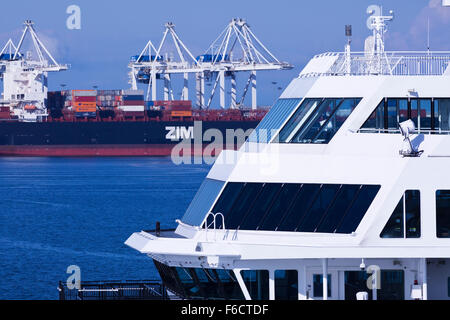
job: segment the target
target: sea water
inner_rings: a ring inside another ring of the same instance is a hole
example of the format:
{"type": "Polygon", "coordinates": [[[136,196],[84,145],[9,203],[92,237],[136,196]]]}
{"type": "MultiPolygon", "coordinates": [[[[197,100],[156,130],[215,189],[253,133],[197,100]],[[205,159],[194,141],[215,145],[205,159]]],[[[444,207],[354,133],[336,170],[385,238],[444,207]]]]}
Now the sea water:
{"type": "Polygon", "coordinates": [[[176,227],[175,220],[181,218],[193,197],[210,169],[208,165],[174,165],[170,158],[0,158],[0,299],[58,299],[57,285],[59,281],[65,281],[69,276],[66,269],[73,264],[81,268],[81,281],[120,280],[153,280],[159,278],[151,259],[123,244],[132,233],[155,228],[156,221],[160,221],[163,229],[176,227]]]}

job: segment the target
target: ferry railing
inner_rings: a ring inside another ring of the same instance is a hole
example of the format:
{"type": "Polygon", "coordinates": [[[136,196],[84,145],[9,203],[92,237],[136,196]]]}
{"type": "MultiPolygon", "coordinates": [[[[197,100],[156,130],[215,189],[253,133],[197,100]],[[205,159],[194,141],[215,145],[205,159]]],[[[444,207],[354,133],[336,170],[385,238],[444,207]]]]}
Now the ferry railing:
{"type": "MultiPolygon", "coordinates": [[[[359,133],[375,133],[396,134],[401,134],[401,133],[400,129],[388,129],[368,128],[363,128],[356,131],[359,133]]],[[[434,135],[440,134],[445,135],[450,135],[450,130],[444,130],[436,129],[438,130],[424,129],[420,129],[412,132],[412,134],[434,135]]]]}
{"type": "Polygon", "coordinates": [[[217,241],[217,219],[218,217],[222,219],[221,229],[224,231],[226,230],[225,225],[225,219],[223,214],[221,213],[217,213],[215,214],[211,212],[207,215],[205,222],[205,237],[207,242],[208,240],[208,231],[209,231],[211,227],[213,227],[214,233],[214,241],[217,241]],[[211,222],[211,223],[208,224],[208,221],[211,216],[213,218],[211,222]]]}
{"type": "Polygon", "coordinates": [[[362,75],[386,75],[409,76],[421,76],[442,75],[448,72],[450,76],[449,63],[450,65],[450,52],[444,51],[427,52],[401,51],[385,52],[380,55],[363,52],[353,52],[349,55],[341,52],[335,53],[327,53],[315,56],[312,60],[327,57],[335,58],[334,62],[328,70],[321,70],[317,72],[313,70],[305,74],[301,74],[300,77],[307,77],[325,75],[325,76],[362,75]]]}
{"type": "Polygon", "coordinates": [[[169,300],[168,294],[166,288],[161,282],[152,280],[143,280],[139,281],[89,281],[81,282],[79,288],[69,288],[65,282],[59,282],[58,288],[60,300],[169,300]]]}

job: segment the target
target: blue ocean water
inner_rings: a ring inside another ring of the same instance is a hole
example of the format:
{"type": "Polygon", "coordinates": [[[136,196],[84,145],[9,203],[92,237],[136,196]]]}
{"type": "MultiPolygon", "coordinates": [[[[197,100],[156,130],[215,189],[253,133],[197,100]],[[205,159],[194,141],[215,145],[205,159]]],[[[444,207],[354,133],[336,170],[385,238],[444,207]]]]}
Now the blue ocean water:
{"type": "Polygon", "coordinates": [[[209,170],[208,165],[192,165],[176,166],[167,158],[0,158],[0,299],[58,299],[57,282],[67,280],[67,266],[74,265],[80,266],[82,280],[88,281],[107,280],[146,280],[159,278],[152,261],[143,255],[124,245],[124,241],[134,232],[147,229],[154,229],[156,221],[161,221],[161,228],[176,227],[175,220],[181,218],[209,170]]]}

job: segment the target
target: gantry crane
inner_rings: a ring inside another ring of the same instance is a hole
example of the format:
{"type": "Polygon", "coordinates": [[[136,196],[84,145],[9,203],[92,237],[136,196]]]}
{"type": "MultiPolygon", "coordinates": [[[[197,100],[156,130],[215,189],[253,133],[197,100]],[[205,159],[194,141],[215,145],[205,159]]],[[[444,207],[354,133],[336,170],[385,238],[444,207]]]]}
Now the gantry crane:
{"type": "Polygon", "coordinates": [[[7,104],[11,107],[14,114],[22,121],[36,121],[41,120],[47,116],[47,112],[45,102],[47,98],[48,88],[48,73],[62,71],[68,69],[68,65],[64,65],[58,64],[39,38],[34,29],[34,23],[30,20],[26,20],[24,24],[26,26],[16,47],[10,39],[5,46],[0,55],[1,62],[0,72],[3,79],[3,95],[2,104],[7,104]],[[33,52],[28,52],[24,56],[21,51],[25,38],[29,33],[34,47],[34,52],[37,57],[33,57],[33,52]]]}
{"type": "Polygon", "coordinates": [[[252,108],[257,109],[257,71],[268,70],[288,70],[294,67],[288,63],[279,61],[254,34],[247,22],[243,19],[232,19],[225,29],[211,45],[203,56],[201,60],[203,68],[209,72],[215,80],[214,85],[207,106],[209,109],[218,85],[220,92],[220,106],[225,109],[225,80],[228,76],[231,80],[231,108],[235,108],[243,103],[250,86],[252,87],[252,108]],[[242,95],[241,99],[237,102],[236,75],[239,72],[249,72],[250,74],[242,95]]]}
{"type": "Polygon", "coordinates": [[[225,82],[227,78],[231,79],[231,103],[230,108],[236,108],[243,103],[251,84],[252,90],[252,108],[257,109],[257,95],[256,72],[264,70],[291,70],[293,66],[285,62],[280,62],[264,45],[254,34],[245,20],[238,18],[232,20],[221,34],[209,47],[205,54],[195,57],[179,37],[175,31],[173,23],[167,23],[163,38],[157,49],[150,40],[139,56],[134,56],[130,64],[130,82],[133,90],[137,90],[138,83],[148,84],[147,100],[156,100],[157,92],[156,79],[164,79],[164,100],[173,99],[173,92],[171,82],[171,74],[184,74],[184,83],[181,100],[189,100],[189,89],[188,84],[189,74],[195,74],[196,80],[196,88],[197,108],[210,108],[218,86],[220,93],[220,107],[225,108],[225,82]],[[240,72],[251,73],[243,92],[241,99],[237,102],[236,74],[240,72]],[[173,56],[164,55],[161,50],[167,40],[169,33],[173,41],[177,54],[177,60],[173,56]],[[205,102],[205,81],[215,81],[206,104],[205,102]]]}
{"type": "Polygon", "coordinates": [[[139,55],[132,57],[130,64],[130,80],[133,90],[137,90],[137,82],[148,84],[147,95],[147,100],[156,100],[157,91],[156,79],[164,79],[164,100],[173,100],[173,92],[171,82],[172,75],[182,74],[184,79],[184,83],[181,100],[189,100],[189,90],[188,88],[189,74],[194,73],[201,73],[202,69],[200,64],[181,40],[175,31],[175,25],[169,21],[165,26],[165,31],[162,39],[157,49],[150,40],[139,55]],[[178,58],[176,59],[171,55],[163,55],[162,50],[167,44],[169,36],[171,38],[177,53],[178,58]]]}

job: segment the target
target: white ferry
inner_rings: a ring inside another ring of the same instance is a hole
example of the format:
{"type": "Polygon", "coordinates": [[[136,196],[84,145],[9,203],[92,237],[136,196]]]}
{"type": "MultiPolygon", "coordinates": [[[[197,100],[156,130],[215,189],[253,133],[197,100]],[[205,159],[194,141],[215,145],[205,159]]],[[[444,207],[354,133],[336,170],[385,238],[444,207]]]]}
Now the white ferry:
{"type": "MultiPolygon", "coordinates": [[[[293,300],[450,300],[450,52],[387,52],[384,47],[384,35],[393,16],[375,12],[369,20],[373,34],[367,39],[364,52],[351,52],[350,37],[344,53],[326,53],[315,56],[291,83],[240,151],[223,151],[207,177],[175,231],[137,232],[127,240],[126,244],[153,259],[163,281],[170,291],[185,299],[293,300]]],[[[351,28],[346,27],[347,36],[351,37],[351,28]]]]}

